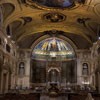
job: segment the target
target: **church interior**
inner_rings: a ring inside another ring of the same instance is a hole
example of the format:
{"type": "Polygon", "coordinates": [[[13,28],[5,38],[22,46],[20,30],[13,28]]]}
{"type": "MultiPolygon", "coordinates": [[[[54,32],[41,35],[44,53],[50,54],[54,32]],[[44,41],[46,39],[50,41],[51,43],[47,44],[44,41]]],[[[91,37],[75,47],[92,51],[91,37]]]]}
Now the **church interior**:
{"type": "Polygon", "coordinates": [[[100,0],[0,0],[0,100],[100,100],[100,0]]]}

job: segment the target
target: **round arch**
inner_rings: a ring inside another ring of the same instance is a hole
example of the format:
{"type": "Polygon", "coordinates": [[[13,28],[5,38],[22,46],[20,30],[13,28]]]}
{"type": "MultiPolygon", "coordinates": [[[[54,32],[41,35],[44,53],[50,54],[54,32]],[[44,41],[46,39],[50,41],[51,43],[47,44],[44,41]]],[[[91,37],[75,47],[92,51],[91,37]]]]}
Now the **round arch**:
{"type": "Polygon", "coordinates": [[[30,80],[31,84],[40,83],[44,83],[49,82],[49,80],[55,79],[59,79],[58,81],[60,81],[57,83],[64,83],[68,82],[72,83],[76,83],[77,79],[77,72],[76,68],[77,70],[76,63],[76,52],[77,48],[75,44],[69,39],[64,36],[60,35],[54,36],[56,35],[52,36],[51,36],[47,34],[47,35],[42,36],[41,38],[37,39],[31,47],[31,53],[32,51],[31,55],[35,53],[34,51],[38,52],[38,50],[39,48],[39,51],[43,51],[44,55],[43,53],[42,57],[40,53],[38,56],[39,57],[35,59],[31,58],[31,65],[30,63],[31,67],[30,69],[31,71],[31,76],[30,74],[31,79],[30,80]],[[65,60],[64,58],[63,60],[63,54],[59,55],[59,57],[58,54],[55,58],[55,56],[50,56],[50,52],[54,52],[55,54],[55,51],[59,54],[60,50],[65,52],[69,50],[73,53],[73,57],[67,58],[67,55],[65,60]],[[54,70],[54,73],[59,73],[58,77],[56,78],[55,77],[55,76],[56,75],[52,76],[54,70]],[[55,44],[53,49],[50,49],[48,51],[48,45],[51,48],[52,48],[53,43],[55,44]],[[48,79],[49,75],[50,72],[52,74],[50,74],[52,79],[48,79]],[[62,47],[64,49],[61,49],[62,47]],[[58,49],[59,47],[60,49],[58,49]]]}

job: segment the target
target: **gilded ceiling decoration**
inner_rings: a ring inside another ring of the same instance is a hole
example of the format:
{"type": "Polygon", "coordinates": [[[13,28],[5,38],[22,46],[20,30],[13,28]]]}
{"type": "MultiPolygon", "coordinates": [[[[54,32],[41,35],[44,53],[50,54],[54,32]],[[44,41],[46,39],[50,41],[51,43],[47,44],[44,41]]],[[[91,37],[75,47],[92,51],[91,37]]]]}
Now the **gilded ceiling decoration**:
{"type": "Polygon", "coordinates": [[[77,22],[81,24],[86,27],[86,22],[90,20],[90,18],[77,18],[77,22]]]}
{"type": "Polygon", "coordinates": [[[3,10],[3,14],[4,18],[5,19],[13,13],[15,9],[15,6],[13,4],[9,3],[4,3],[2,6],[3,10]]]}
{"type": "Polygon", "coordinates": [[[32,18],[30,17],[22,17],[20,18],[24,20],[24,25],[32,21],[32,18]]]}
{"type": "Polygon", "coordinates": [[[88,22],[87,24],[89,28],[93,31],[96,37],[97,39],[99,34],[100,37],[100,24],[99,24],[95,22],[88,22]]]}
{"type": "Polygon", "coordinates": [[[84,38],[80,35],[78,35],[70,33],[62,32],[64,31],[51,30],[52,31],[47,31],[39,33],[28,35],[30,36],[26,36],[18,42],[19,46],[19,47],[24,48],[31,48],[29,47],[34,48],[34,41],[36,45],[38,42],[36,41],[41,41],[47,38],[56,37],[57,37],[68,42],[69,43],[75,48],[82,49],[88,48],[93,44],[90,43],[84,38]],[[56,31],[56,33],[54,32],[56,31]],[[86,45],[83,45],[84,44],[86,45]]]}
{"type": "Polygon", "coordinates": [[[60,22],[65,20],[66,18],[66,16],[61,13],[57,13],[53,12],[54,13],[50,13],[44,14],[43,18],[47,21],[57,23],[55,22],[60,22]]]}
{"type": "Polygon", "coordinates": [[[41,37],[47,35],[50,37],[48,38],[53,37],[48,33],[53,33],[52,30],[58,30],[56,31],[60,34],[58,35],[57,35],[60,39],[64,39],[59,37],[60,36],[68,38],[78,49],[89,49],[92,45],[97,39],[97,28],[99,23],[100,25],[100,1],[98,0],[2,0],[0,1],[1,11],[2,9],[1,14],[3,11],[3,23],[2,27],[6,30],[7,26],[10,26],[11,31],[11,39],[14,40],[17,45],[21,48],[25,48],[30,49],[36,40],[37,40],[41,37]]]}
{"type": "Polygon", "coordinates": [[[96,15],[100,16],[100,3],[96,4],[94,7],[94,11],[96,15]]]}

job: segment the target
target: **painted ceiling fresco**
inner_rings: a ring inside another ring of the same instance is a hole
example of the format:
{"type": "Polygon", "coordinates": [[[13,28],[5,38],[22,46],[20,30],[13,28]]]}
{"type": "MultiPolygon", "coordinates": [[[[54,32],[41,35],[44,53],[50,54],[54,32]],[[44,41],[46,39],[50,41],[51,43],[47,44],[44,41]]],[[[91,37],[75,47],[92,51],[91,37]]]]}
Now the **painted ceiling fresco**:
{"type": "Polygon", "coordinates": [[[32,1],[40,4],[48,7],[62,7],[63,8],[72,6],[74,4],[74,0],[32,0],[32,1]]]}

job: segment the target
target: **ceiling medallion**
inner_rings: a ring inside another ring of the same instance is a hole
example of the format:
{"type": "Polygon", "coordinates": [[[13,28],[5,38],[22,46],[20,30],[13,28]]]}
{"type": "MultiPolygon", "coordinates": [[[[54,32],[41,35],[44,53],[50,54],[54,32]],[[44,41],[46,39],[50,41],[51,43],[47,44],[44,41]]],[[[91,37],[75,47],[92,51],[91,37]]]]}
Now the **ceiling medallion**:
{"type": "Polygon", "coordinates": [[[26,4],[27,4],[31,7],[36,7],[40,9],[48,10],[52,10],[63,9],[72,8],[76,8],[82,3],[78,2],[83,0],[25,0],[26,4]],[[76,1],[77,1],[77,2],[76,3],[76,1]]]}
{"type": "Polygon", "coordinates": [[[33,20],[32,19],[31,17],[19,17],[24,20],[24,25],[25,25],[33,20]]]}
{"type": "Polygon", "coordinates": [[[55,23],[64,21],[66,18],[66,16],[61,13],[57,13],[55,12],[53,13],[48,13],[44,15],[43,14],[43,19],[45,19],[47,21],[55,23]]]}

